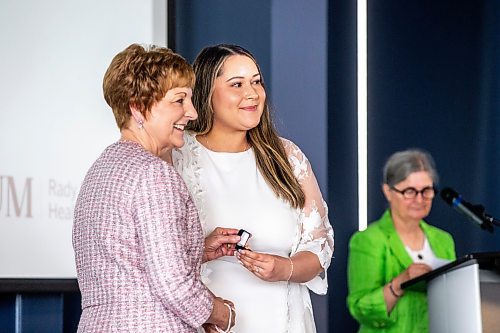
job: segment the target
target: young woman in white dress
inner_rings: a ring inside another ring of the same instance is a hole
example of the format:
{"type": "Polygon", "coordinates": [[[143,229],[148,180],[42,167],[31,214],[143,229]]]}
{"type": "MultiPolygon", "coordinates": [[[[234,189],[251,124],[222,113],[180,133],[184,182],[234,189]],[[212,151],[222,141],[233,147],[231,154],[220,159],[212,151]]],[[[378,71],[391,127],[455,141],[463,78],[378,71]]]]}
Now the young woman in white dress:
{"type": "MultiPolygon", "coordinates": [[[[220,227],[232,234],[243,228],[252,234],[246,250],[237,251],[234,256],[226,256],[206,263],[202,273],[203,281],[215,294],[233,301],[237,312],[236,323],[232,331],[239,333],[272,332],[316,332],[308,289],[321,295],[327,292],[327,272],[333,252],[333,230],[329,222],[327,208],[308,160],[294,143],[278,136],[272,122],[261,71],[253,55],[241,47],[234,45],[218,45],[203,49],[194,62],[196,84],[193,93],[193,102],[199,114],[198,119],[190,123],[185,134],[185,146],[173,152],[173,163],[185,181],[198,209],[205,236],[220,227]]],[[[222,331],[213,326],[205,326],[207,332],[222,331]]],[[[227,245],[233,250],[235,244],[227,245]]]]}

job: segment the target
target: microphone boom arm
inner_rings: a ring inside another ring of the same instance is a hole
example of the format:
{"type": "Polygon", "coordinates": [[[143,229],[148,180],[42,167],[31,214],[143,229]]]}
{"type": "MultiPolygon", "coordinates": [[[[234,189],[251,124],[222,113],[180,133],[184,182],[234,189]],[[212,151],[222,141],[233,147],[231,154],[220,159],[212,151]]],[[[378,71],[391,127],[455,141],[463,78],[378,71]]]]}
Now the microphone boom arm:
{"type": "Polygon", "coordinates": [[[494,226],[500,226],[500,221],[496,219],[490,215],[486,214],[484,206],[480,205],[475,205],[468,202],[462,199],[461,195],[454,190],[450,188],[443,188],[440,192],[442,199],[449,205],[456,210],[464,215],[483,229],[488,231],[492,233],[494,232],[494,226]]]}
{"type": "Polygon", "coordinates": [[[483,219],[483,223],[479,226],[483,229],[488,231],[492,233],[494,232],[494,225],[499,226],[500,226],[500,221],[496,220],[491,216],[485,213],[485,207],[482,205],[470,205],[470,204],[466,206],[468,206],[470,210],[477,214],[479,216],[485,217],[483,219]]]}

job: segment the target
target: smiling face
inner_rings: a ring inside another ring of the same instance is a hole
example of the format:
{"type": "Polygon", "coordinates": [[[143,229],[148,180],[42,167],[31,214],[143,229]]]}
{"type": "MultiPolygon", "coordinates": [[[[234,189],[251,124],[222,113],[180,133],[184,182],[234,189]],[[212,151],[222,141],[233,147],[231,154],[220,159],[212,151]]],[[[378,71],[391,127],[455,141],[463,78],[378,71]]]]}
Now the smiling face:
{"type": "Polygon", "coordinates": [[[144,122],[144,128],[147,132],[158,148],[162,150],[182,147],[184,143],[183,132],[186,125],[189,121],[197,118],[197,113],[191,101],[192,92],[191,88],[185,87],[178,87],[168,90],[162,99],[153,105],[147,118],[144,122]]]}
{"type": "Polygon", "coordinates": [[[219,75],[215,80],[213,88],[212,105],[214,112],[214,118],[213,129],[227,131],[246,131],[256,127],[259,123],[264,107],[266,96],[265,90],[261,81],[261,76],[257,67],[253,60],[247,56],[239,55],[234,55],[227,58],[220,71],[219,75]]]}
{"type": "MultiPolygon", "coordinates": [[[[406,222],[417,222],[426,217],[430,212],[432,205],[432,199],[424,199],[420,192],[414,199],[405,199],[402,194],[392,189],[385,183],[383,187],[384,194],[389,203],[392,215],[394,219],[406,222]]],[[[432,179],[428,172],[424,171],[409,173],[408,177],[394,186],[398,190],[402,191],[407,188],[411,187],[419,191],[427,187],[432,187],[433,183],[432,179]]]]}

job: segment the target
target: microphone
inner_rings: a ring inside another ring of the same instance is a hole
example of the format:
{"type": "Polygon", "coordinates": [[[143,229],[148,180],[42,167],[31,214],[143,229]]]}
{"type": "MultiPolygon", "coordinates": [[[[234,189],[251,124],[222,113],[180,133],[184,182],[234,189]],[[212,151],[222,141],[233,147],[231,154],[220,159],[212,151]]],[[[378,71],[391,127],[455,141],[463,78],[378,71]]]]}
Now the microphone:
{"type": "Polygon", "coordinates": [[[494,229],[493,228],[492,222],[484,213],[484,207],[480,205],[473,205],[463,200],[460,194],[450,188],[445,188],[440,191],[442,199],[449,205],[475,223],[483,229],[493,233],[494,229]]]}

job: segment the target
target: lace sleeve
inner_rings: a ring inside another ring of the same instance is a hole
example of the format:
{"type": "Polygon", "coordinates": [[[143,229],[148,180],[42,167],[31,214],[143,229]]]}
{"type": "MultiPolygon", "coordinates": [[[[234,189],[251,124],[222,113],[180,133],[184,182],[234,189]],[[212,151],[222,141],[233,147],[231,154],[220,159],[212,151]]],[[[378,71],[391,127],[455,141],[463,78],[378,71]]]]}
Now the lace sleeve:
{"type": "MultiPolygon", "coordinates": [[[[172,160],[174,167],[181,176],[186,184],[197,209],[201,226],[202,226],[205,238],[209,233],[206,227],[206,216],[204,208],[205,206],[202,186],[200,182],[201,172],[201,168],[199,164],[200,145],[196,143],[195,135],[191,133],[185,132],[184,137],[185,143],[183,147],[174,149],[172,152],[172,160]]],[[[211,270],[208,268],[206,263],[201,264],[201,281],[206,284],[210,282],[210,278],[211,270]]]]}
{"type": "Polygon", "coordinates": [[[299,229],[297,237],[292,250],[292,255],[298,252],[307,251],[311,252],[317,255],[324,272],[305,284],[309,289],[318,294],[325,294],[327,290],[327,270],[330,264],[334,248],[334,232],[328,217],[328,208],[326,203],[323,199],[320,189],[308,159],[294,143],[286,139],[282,139],[286,151],[295,176],[301,185],[305,195],[305,203],[304,208],[299,211],[299,229]]]}

